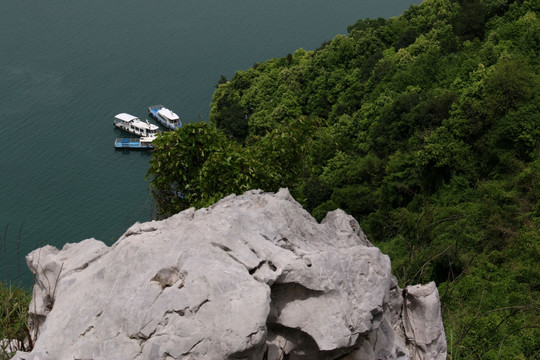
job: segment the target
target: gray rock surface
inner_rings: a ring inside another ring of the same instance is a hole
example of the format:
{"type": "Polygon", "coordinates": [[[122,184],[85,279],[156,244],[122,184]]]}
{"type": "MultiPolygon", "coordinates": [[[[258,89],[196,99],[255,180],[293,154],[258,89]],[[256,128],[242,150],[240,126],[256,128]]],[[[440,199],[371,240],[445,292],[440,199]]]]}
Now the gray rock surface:
{"type": "Polygon", "coordinates": [[[231,195],[210,208],[184,211],[166,220],[134,224],[111,248],[94,239],[66,245],[61,250],[48,246],[33,251],[27,258],[28,265],[37,278],[30,310],[36,345],[31,353],[19,352],[15,358],[20,360],[105,359],[283,359],[286,353],[289,359],[445,359],[446,346],[437,290],[434,284],[410,287],[402,292],[390,270],[390,260],[368,241],[356,220],[339,210],[331,212],[320,225],[294,200],[285,188],[275,194],[251,191],[239,196],[231,195]]]}

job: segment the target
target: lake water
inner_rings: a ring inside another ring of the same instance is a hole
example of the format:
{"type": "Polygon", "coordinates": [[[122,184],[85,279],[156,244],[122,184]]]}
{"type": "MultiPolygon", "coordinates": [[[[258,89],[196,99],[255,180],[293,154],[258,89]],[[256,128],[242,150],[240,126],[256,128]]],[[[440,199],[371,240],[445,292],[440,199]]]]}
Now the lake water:
{"type": "Polygon", "coordinates": [[[113,140],[124,135],[112,126],[114,115],[123,111],[145,119],[148,105],[163,104],[177,112],[184,123],[207,120],[212,92],[221,74],[231,79],[234,72],[273,57],[282,57],[298,48],[312,50],[338,34],[345,34],[347,27],[358,19],[397,16],[412,4],[422,2],[410,0],[85,0],[1,0],[0,5],[0,124],[2,129],[0,145],[0,278],[29,287],[33,278],[26,266],[24,256],[33,249],[49,244],[60,248],[66,243],[93,237],[110,244],[136,221],[146,221],[152,218],[152,203],[145,176],[151,155],[147,153],[114,151],[113,140]]]}

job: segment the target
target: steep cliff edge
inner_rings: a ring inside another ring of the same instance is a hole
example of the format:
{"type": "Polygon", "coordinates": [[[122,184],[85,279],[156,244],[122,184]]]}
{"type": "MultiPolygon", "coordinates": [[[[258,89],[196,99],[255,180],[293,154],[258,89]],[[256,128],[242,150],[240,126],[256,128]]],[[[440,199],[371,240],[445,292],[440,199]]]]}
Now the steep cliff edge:
{"type": "Polygon", "coordinates": [[[111,247],[93,239],[67,245],[61,250],[48,246],[36,250],[27,256],[28,267],[37,275],[30,309],[35,343],[33,353],[17,353],[16,359],[265,359],[269,360],[288,359],[446,359],[446,345],[437,289],[433,283],[400,289],[390,270],[390,260],[369,242],[355,219],[339,210],[331,212],[320,225],[292,198],[287,190],[283,189],[276,194],[251,191],[239,196],[229,196],[210,208],[184,211],[166,220],[135,224],[111,247]]]}

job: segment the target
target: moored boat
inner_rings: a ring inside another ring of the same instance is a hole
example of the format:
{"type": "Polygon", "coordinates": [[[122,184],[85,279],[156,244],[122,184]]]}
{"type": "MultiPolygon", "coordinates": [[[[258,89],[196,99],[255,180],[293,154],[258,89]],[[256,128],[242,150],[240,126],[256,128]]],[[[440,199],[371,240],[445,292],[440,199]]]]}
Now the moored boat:
{"type": "Polygon", "coordinates": [[[152,137],[156,136],[159,128],[157,125],[151,124],[147,121],[145,123],[135,116],[125,113],[120,113],[115,116],[114,125],[119,128],[132,134],[139,136],[148,137],[152,137]]]}
{"type": "Polygon", "coordinates": [[[149,149],[149,150],[154,148],[152,141],[157,137],[153,136],[153,137],[128,138],[117,138],[114,145],[116,149],[149,149]]]}
{"type": "Polygon", "coordinates": [[[182,125],[178,115],[169,109],[166,108],[162,105],[155,105],[149,107],[149,114],[153,117],[161,124],[165,127],[169,129],[174,130],[181,127],[182,125]]]}

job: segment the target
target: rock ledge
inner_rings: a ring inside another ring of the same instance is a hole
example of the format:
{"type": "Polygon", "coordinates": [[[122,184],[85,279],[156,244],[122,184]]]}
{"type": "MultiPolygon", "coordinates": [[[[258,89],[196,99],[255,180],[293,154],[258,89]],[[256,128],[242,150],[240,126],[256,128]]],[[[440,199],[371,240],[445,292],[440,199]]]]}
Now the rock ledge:
{"type": "Polygon", "coordinates": [[[65,245],[61,251],[48,245],[27,255],[27,264],[37,277],[30,309],[35,345],[31,353],[17,353],[15,360],[107,359],[283,359],[286,354],[288,359],[446,359],[446,345],[437,289],[434,283],[412,286],[402,292],[390,270],[390,259],[369,242],[355,219],[340,210],[330,212],[320,225],[294,200],[285,188],[275,194],[252,190],[240,196],[231,195],[208,209],[189,209],[165,220],[133,225],[111,248],[94,239],[65,245]]]}

